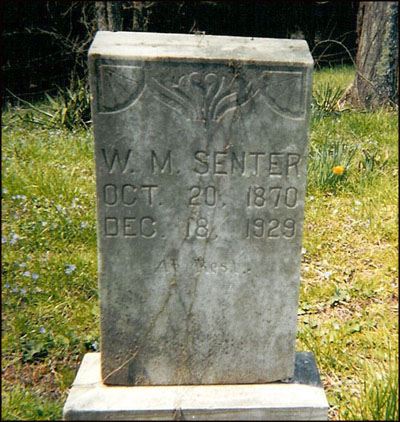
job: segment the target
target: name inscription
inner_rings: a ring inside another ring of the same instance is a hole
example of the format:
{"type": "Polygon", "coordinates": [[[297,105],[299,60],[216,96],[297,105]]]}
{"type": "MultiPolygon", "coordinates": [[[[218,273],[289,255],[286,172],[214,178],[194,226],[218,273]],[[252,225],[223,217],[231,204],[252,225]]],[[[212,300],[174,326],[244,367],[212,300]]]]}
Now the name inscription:
{"type": "MultiPolygon", "coordinates": [[[[249,176],[269,176],[276,177],[299,176],[298,168],[301,160],[300,154],[292,152],[278,152],[242,151],[240,152],[233,150],[228,144],[227,151],[207,151],[197,150],[189,160],[189,169],[200,175],[208,175],[210,174],[222,176],[234,175],[249,176]]],[[[101,152],[108,174],[134,174],[137,167],[135,160],[135,155],[131,149],[122,152],[116,149],[112,151],[107,151],[101,148],[101,152]]],[[[162,152],[158,152],[151,150],[148,157],[148,163],[152,174],[180,174],[180,170],[178,166],[178,159],[171,150],[162,152]]]]}

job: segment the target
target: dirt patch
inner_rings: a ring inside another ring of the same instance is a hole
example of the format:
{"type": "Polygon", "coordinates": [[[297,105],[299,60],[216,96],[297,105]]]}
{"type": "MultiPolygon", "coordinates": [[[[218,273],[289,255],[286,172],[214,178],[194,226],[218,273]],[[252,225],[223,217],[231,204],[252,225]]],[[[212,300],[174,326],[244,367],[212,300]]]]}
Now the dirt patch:
{"type": "Polygon", "coordinates": [[[42,397],[47,398],[52,400],[56,400],[65,395],[65,391],[70,385],[66,385],[63,374],[66,368],[70,372],[75,373],[79,366],[79,357],[74,356],[60,361],[56,361],[52,359],[45,362],[37,363],[22,363],[11,364],[2,370],[2,378],[4,382],[4,387],[7,391],[10,385],[14,386],[18,385],[25,389],[34,389],[42,397]]]}

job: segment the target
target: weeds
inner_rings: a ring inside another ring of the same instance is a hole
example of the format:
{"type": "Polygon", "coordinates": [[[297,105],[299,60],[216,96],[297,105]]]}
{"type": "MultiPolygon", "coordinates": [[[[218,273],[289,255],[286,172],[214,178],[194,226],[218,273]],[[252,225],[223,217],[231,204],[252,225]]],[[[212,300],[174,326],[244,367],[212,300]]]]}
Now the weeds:
{"type": "Polygon", "coordinates": [[[358,169],[361,174],[365,177],[370,177],[375,175],[380,172],[382,172],[388,163],[388,157],[382,158],[378,151],[371,151],[362,149],[362,157],[359,162],[358,169]]]}
{"type": "Polygon", "coordinates": [[[336,86],[331,86],[330,83],[326,83],[315,87],[313,91],[312,107],[311,109],[313,114],[320,118],[328,116],[334,114],[339,114],[338,109],[338,101],[343,96],[344,90],[336,86]]]}
{"type": "Polygon", "coordinates": [[[398,421],[398,379],[396,375],[398,374],[398,369],[393,369],[390,365],[388,375],[384,369],[379,373],[374,375],[371,383],[364,379],[363,387],[362,402],[365,407],[361,406],[361,420],[368,420],[370,419],[379,421],[386,420],[398,421]]]}
{"type": "Polygon", "coordinates": [[[89,90],[86,80],[77,78],[72,83],[70,88],[60,89],[57,95],[53,98],[45,92],[46,101],[40,105],[34,105],[22,99],[15,97],[28,108],[21,108],[16,116],[26,124],[32,124],[41,126],[48,129],[61,128],[65,127],[70,130],[76,129],[77,127],[81,126],[87,129],[90,118],[90,103],[89,90]]]}
{"type": "Polygon", "coordinates": [[[356,149],[348,146],[342,141],[335,141],[332,143],[326,143],[321,146],[313,145],[310,146],[309,160],[308,179],[312,189],[318,188],[324,190],[331,190],[344,189],[347,184],[347,174],[349,170],[351,162],[355,154],[356,149]]]}
{"type": "Polygon", "coordinates": [[[380,421],[398,420],[398,362],[389,353],[387,367],[378,362],[376,365],[364,365],[363,372],[364,375],[360,391],[355,396],[354,401],[356,405],[342,411],[343,416],[347,419],[375,420],[380,421]],[[360,413],[353,411],[360,408],[360,413]]]}

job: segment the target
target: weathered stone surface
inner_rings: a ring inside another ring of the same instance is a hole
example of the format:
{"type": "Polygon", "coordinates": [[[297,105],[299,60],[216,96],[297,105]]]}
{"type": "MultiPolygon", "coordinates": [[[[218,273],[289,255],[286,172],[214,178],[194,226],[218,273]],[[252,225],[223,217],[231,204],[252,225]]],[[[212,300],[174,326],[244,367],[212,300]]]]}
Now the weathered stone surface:
{"type": "Polygon", "coordinates": [[[106,384],[145,385],[265,383],[293,376],[307,156],[307,138],[312,71],[312,59],[305,41],[187,35],[98,32],[90,51],[89,56],[95,139],[101,323],[102,377],[106,384]]]}
{"type": "Polygon", "coordinates": [[[279,383],[247,385],[157,386],[138,387],[134,386],[104,386],[101,381],[100,372],[100,356],[96,353],[86,354],[77,375],[64,408],[64,420],[240,420],[328,420],[328,403],[319,378],[319,375],[312,352],[297,352],[293,383],[279,383]]]}

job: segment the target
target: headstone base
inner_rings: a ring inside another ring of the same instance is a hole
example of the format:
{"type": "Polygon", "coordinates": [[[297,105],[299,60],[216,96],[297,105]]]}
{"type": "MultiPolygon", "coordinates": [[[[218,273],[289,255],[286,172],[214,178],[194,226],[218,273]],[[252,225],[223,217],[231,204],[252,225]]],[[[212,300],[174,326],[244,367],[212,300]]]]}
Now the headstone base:
{"type": "Polygon", "coordinates": [[[289,382],[278,382],[266,384],[210,385],[176,386],[106,386],[100,381],[100,353],[89,353],[85,355],[63,410],[64,420],[328,420],[328,404],[313,354],[309,352],[297,352],[296,357],[294,378],[289,382]]]}

